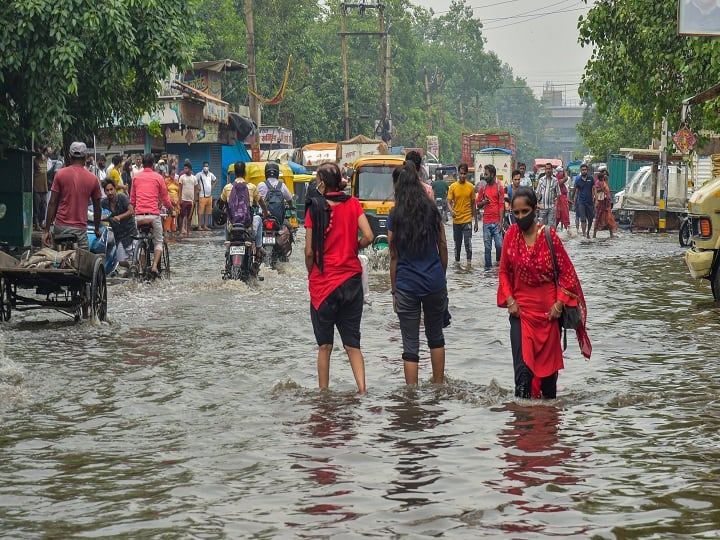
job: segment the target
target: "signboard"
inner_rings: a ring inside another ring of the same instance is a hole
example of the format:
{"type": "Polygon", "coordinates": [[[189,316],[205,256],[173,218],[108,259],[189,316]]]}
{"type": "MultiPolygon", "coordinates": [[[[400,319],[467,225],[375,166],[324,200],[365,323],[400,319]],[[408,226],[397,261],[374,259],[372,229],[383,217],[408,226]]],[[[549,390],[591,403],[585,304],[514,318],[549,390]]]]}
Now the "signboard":
{"type": "Polygon", "coordinates": [[[322,164],[328,162],[336,162],[336,150],[303,150],[303,164],[308,167],[317,167],[322,164]]]}
{"type": "Polygon", "coordinates": [[[166,142],[169,144],[180,144],[184,143],[188,144],[199,143],[219,143],[219,124],[207,122],[202,129],[190,129],[171,131],[166,129],[166,142]]]}
{"type": "Polygon", "coordinates": [[[682,126],[678,131],[673,138],[676,148],[683,154],[688,154],[695,146],[697,139],[690,129],[686,126],[682,126]]]}
{"type": "Polygon", "coordinates": [[[197,71],[187,72],[182,80],[186,84],[191,87],[211,95],[221,100],[221,82],[220,73],[207,70],[197,71]]]}
{"type": "Polygon", "coordinates": [[[261,126],[259,138],[261,147],[265,149],[293,148],[293,130],[274,126],[261,126]]]}
{"type": "Polygon", "coordinates": [[[678,0],[678,34],[683,35],[695,35],[716,36],[720,35],[720,8],[715,0],[678,0]]]}
{"type": "Polygon", "coordinates": [[[439,156],[439,140],[437,136],[427,136],[427,151],[431,154],[435,156],[439,156]]]}

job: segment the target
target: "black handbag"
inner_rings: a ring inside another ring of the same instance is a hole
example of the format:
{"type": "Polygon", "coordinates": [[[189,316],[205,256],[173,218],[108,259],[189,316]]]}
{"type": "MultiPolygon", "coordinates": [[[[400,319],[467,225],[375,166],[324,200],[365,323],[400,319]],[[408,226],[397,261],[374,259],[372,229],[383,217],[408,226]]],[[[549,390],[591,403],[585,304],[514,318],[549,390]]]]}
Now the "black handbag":
{"type": "MultiPolygon", "coordinates": [[[[567,346],[567,330],[569,329],[573,330],[579,328],[582,323],[582,315],[578,306],[569,306],[565,305],[559,319],[561,328],[565,329],[564,336],[564,343],[563,350],[565,350],[567,346]]],[[[546,239],[552,256],[554,280],[556,288],[558,287],[558,276],[557,263],[549,227],[545,226],[545,233],[546,239]]]]}

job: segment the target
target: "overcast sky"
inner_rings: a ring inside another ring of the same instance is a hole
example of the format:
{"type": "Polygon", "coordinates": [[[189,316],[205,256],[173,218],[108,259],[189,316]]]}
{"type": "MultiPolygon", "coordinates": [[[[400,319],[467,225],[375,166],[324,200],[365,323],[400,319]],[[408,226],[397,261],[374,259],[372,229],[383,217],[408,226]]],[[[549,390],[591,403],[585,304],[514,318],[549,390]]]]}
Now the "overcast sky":
{"type": "MultiPolygon", "coordinates": [[[[577,24],[578,18],[588,12],[590,6],[579,0],[469,0],[468,4],[474,9],[474,17],[483,21],[483,35],[487,38],[486,48],[496,53],[502,62],[509,64],[516,75],[525,79],[536,95],[540,95],[546,83],[553,83],[557,89],[567,89],[567,100],[578,100],[577,90],[585,65],[591,54],[590,49],[581,47],[577,42],[578,35],[577,24]]],[[[437,15],[449,10],[451,0],[410,0],[414,4],[433,9],[437,15]]]]}

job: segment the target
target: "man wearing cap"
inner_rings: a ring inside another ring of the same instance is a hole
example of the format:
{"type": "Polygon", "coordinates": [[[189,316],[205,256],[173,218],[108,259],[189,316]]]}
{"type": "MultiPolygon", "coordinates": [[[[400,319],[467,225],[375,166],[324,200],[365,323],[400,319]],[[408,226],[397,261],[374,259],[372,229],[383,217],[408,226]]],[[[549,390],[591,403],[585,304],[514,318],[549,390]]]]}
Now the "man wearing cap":
{"type": "Polygon", "coordinates": [[[70,165],[57,171],[52,185],[43,238],[43,244],[49,247],[52,243],[52,238],[59,235],[74,234],[78,237],[78,247],[89,250],[89,243],[87,235],[87,223],[88,203],[92,201],[94,212],[93,218],[96,237],[100,237],[101,201],[102,194],[100,184],[96,176],[83,167],[87,156],[87,146],[81,142],[73,142],[69,148],[70,165]]]}

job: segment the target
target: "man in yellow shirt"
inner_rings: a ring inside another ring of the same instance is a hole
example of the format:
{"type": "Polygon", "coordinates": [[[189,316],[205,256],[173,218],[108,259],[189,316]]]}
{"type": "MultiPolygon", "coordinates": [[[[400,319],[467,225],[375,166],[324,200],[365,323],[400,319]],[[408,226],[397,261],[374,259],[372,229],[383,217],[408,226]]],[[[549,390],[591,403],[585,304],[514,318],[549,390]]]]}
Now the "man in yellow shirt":
{"type": "Polygon", "coordinates": [[[124,189],[124,185],[121,178],[121,168],[122,156],[119,154],[117,154],[112,157],[112,162],[113,166],[108,173],[108,178],[112,179],[115,183],[116,189],[117,194],[123,194],[125,190],[124,189]]]}
{"type": "Polygon", "coordinates": [[[461,249],[464,241],[467,261],[467,270],[471,270],[472,260],[472,246],[471,241],[473,229],[471,224],[474,220],[474,231],[477,232],[479,227],[475,198],[474,186],[467,181],[468,165],[463,163],[458,166],[458,180],[450,185],[447,196],[448,211],[453,218],[453,234],[455,246],[455,263],[459,266],[461,249]]]}

